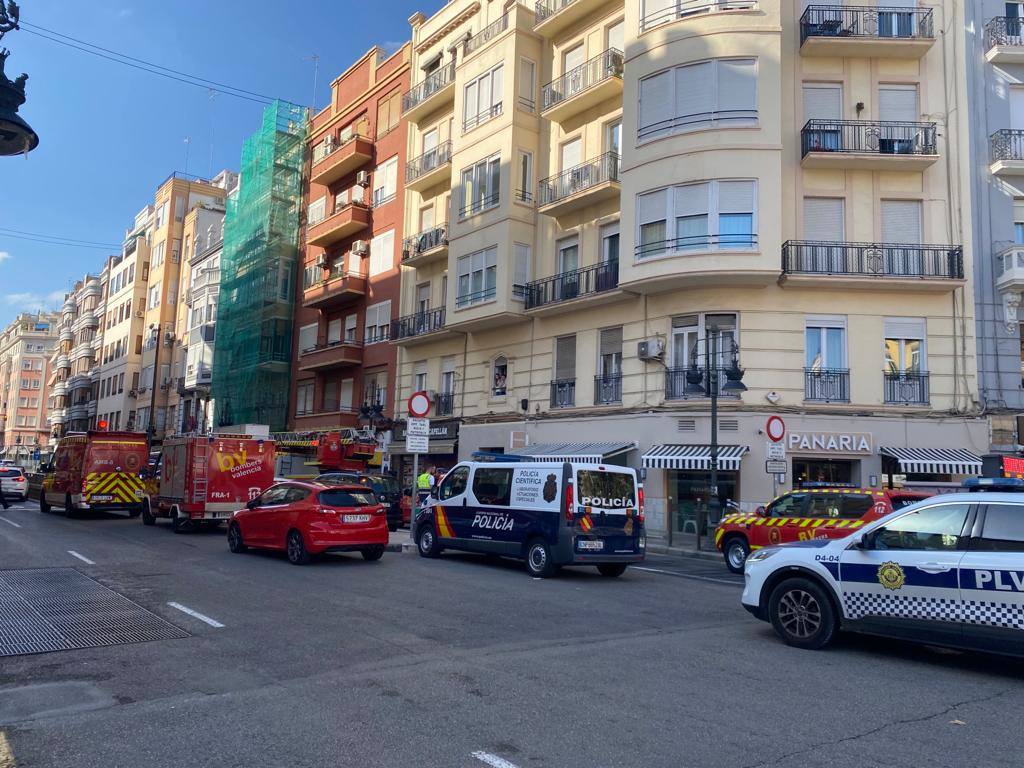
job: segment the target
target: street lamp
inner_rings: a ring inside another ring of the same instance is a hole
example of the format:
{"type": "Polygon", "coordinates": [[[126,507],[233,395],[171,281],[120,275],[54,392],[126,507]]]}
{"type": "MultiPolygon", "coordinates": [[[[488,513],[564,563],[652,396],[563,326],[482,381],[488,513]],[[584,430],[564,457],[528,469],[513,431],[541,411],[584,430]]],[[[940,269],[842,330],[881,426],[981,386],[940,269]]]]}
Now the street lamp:
{"type": "MultiPolygon", "coordinates": [[[[719,388],[723,394],[738,394],[748,390],[742,381],[745,371],[739,366],[738,347],[734,339],[714,335],[709,338],[699,339],[691,350],[689,367],[686,372],[686,385],[684,390],[687,394],[709,397],[711,404],[710,475],[710,488],[708,512],[717,513],[719,507],[718,488],[718,404],[719,388]],[[719,367],[712,367],[712,361],[727,353],[730,357],[730,364],[724,370],[726,381],[720,385],[719,367]],[[699,368],[699,348],[702,343],[704,348],[704,369],[699,368]],[[724,346],[727,341],[729,349],[718,349],[719,343],[724,346]]],[[[701,550],[701,538],[706,522],[704,510],[698,508],[696,547],[701,550]]],[[[719,519],[719,514],[713,514],[713,519],[719,519]]]]}
{"type": "MultiPolygon", "coordinates": [[[[39,144],[39,137],[27,122],[17,114],[18,108],[26,101],[25,86],[28,76],[24,73],[12,81],[4,74],[4,64],[10,52],[5,48],[0,47],[0,155],[26,154],[39,144]]],[[[0,40],[8,32],[19,29],[19,19],[20,13],[17,4],[9,0],[6,4],[0,0],[0,40]]]]}

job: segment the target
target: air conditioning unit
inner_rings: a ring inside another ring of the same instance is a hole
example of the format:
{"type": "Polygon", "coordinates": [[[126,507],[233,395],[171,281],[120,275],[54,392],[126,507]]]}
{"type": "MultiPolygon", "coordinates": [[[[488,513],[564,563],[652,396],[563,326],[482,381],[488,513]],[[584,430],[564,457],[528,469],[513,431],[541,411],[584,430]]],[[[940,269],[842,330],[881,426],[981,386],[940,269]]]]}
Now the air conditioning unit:
{"type": "Polygon", "coordinates": [[[665,352],[665,347],[663,339],[653,338],[638,342],[637,351],[638,358],[642,360],[662,360],[665,352]]]}
{"type": "Polygon", "coordinates": [[[351,252],[354,254],[360,256],[365,256],[368,252],[368,246],[365,240],[357,240],[352,243],[351,252]]]}
{"type": "Polygon", "coordinates": [[[356,178],[356,184],[364,188],[369,187],[370,183],[369,172],[364,170],[358,172],[356,178]]]}
{"type": "Polygon", "coordinates": [[[128,397],[131,398],[135,398],[139,395],[138,394],[137,390],[133,389],[132,389],[128,391],[128,397]]]}
{"type": "Polygon", "coordinates": [[[166,341],[171,342],[175,340],[175,336],[173,332],[172,332],[167,331],[164,336],[165,340],[166,341]]]}
{"type": "Polygon", "coordinates": [[[135,313],[136,318],[144,318],[144,312],[141,310],[137,310],[135,313]]]}
{"type": "Polygon", "coordinates": [[[315,266],[320,268],[324,268],[328,267],[326,255],[321,255],[316,259],[315,266]]]}

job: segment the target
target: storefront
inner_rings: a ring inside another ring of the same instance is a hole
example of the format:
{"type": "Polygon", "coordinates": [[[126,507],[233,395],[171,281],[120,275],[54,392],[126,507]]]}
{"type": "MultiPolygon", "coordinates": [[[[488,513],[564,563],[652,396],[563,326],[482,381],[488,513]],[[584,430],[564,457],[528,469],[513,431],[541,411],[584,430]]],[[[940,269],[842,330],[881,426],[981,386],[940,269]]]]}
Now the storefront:
{"type": "MultiPolygon", "coordinates": [[[[432,464],[439,470],[446,471],[458,462],[459,420],[430,420],[429,453],[420,455],[419,466],[421,472],[432,464]]],[[[406,451],[406,422],[397,422],[392,432],[392,438],[387,450],[388,470],[396,476],[404,489],[414,487],[413,468],[413,455],[406,451]]]]}

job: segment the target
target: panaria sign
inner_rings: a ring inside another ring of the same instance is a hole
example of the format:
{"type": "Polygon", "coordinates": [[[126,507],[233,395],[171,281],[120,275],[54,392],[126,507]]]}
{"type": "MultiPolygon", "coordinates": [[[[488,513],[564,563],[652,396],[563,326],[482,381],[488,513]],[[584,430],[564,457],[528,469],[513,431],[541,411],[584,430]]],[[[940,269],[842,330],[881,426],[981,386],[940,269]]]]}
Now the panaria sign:
{"type": "Polygon", "coordinates": [[[873,436],[869,433],[803,432],[791,431],[786,436],[786,443],[789,450],[797,452],[815,452],[857,454],[871,454],[873,450],[872,446],[873,436]]]}

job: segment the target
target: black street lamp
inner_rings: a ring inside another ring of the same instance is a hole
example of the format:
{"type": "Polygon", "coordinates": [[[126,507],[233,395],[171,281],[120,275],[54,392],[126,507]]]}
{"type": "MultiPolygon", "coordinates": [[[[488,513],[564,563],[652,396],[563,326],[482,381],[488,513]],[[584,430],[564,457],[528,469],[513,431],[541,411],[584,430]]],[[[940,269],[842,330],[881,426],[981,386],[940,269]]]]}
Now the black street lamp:
{"type": "MultiPolygon", "coordinates": [[[[712,513],[712,519],[719,520],[718,469],[718,402],[719,390],[725,394],[738,394],[747,390],[742,381],[745,371],[739,366],[738,347],[734,339],[714,335],[709,338],[698,339],[690,354],[690,365],[686,372],[686,383],[685,392],[692,395],[709,397],[711,405],[710,474],[710,489],[707,513],[712,513]],[[731,363],[723,369],[711,364],[727,353],[731,363]],[[704,369],[699,368],[699,347],[704,344],[704,369]],[[721,372],[725,375],[726,380],[723,385],[720,380],[721,372]]],[[[706,526],[705,511],[698,507],[696,547],[701,550],[701,537],[706,526]]]]}
{"type": "MultiPolygon", "coordinates": [[[[0,155],[10,155],[27,153],[39,145],[39,137],[27,122],[17,114],[18,108],[26,102],[25,87],[28,75],[23,73],[13,81],[8,78],[4,71],[4,64],[10,53],[8,49],[0,47],[0,155]]],[[[13,0],[8,0],[5,7],[3,0],[0,0],[0,40],[8,32],[19,29],[20,9],[13,0]]]]}

